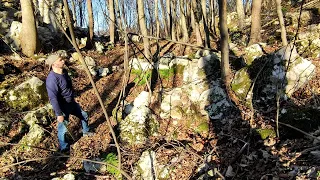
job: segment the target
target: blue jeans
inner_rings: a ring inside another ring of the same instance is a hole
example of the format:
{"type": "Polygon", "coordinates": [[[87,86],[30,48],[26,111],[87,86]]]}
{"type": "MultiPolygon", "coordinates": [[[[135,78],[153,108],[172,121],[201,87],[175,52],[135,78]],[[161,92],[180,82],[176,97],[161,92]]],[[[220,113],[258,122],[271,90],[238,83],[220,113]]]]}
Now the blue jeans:
{"type": "Polygon", "coordinates": [[[67,148],[68,147],[68,143],[66,142],[65,135],[67,131],[68,131],[66,125],[67,127],[69,116],[70,114],[74,115],[80,119],[81,121],[82,126],[82,130],[83,134],[88,133],[90,129],[89,130],[88,121],[88,114],[84,111],[82,109],[79,104],[74,102],[75,103],[71,103],[64,107],[62,105],[62,110],[64,114],[64,122],[59,122],[58,125],[57,130],[58,128],[58,134],[57,132],[60,148],[60,150],[63,150],[67,148]]]}

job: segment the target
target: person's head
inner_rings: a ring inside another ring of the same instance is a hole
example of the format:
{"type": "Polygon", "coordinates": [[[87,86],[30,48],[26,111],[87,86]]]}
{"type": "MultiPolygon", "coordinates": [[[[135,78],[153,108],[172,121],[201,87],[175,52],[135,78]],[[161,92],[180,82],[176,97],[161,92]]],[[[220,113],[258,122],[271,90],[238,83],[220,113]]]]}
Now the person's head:
{"type": "Polygon", "coordinates": [[[46,60],[46,64],[48,65],[50,70],[54,68],[62,69],[65,63],[65,59],[62,55],[61,57],[61,54],[52,54],[48,56],[46,60]]]}

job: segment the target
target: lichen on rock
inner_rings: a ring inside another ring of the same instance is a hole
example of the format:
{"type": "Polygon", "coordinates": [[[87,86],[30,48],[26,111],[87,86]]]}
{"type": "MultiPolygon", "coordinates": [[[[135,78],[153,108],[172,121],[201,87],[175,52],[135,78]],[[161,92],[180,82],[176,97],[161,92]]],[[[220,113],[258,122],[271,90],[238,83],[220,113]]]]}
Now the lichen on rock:
{"type": "Polygon", "coordinates": [[[8,91],[6,95],[5,99],[8,105],[13,108],[19,110],[31,110],[39,105],[44,102],[48,101],[48,98],[46,90],[45,83],[38,78],[36,77],[32,77],[32,78],[24,82],[15,88],[8,91]]]}

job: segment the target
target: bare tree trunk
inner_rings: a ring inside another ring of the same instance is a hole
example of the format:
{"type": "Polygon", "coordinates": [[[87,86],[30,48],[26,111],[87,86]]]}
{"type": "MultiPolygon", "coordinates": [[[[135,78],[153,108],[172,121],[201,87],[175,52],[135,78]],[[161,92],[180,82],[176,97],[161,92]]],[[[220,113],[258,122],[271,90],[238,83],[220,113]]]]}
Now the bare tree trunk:
{"type": "MultiPolygon", "coordinates": [[[[138,8],[138,16],[141,32],[143,36],[148,36],[147,31],[146,23],[145,20],[144,5],[143,0],[137,0],[138,8]]],[[[147,59],[150,59],[151,56],[150,47],[149,39],[145,37],[143,37],[144,48],[144,52],[147,59]]]]}
{"type": "Polygon", "coordinates": [[[39,44],[35,19],[34,16],[33,4],[31,0],[20,0],[21,5],[22,17],[22,28],[21,43],[22,53],[29,57],[33,56],[34,54],[38,52],[39,48],[39,44]]]}
{"type": "Polygon", "coordinates": [[[121,9],[123,17],[124,18],[121,18],[123,22],[124,23],[125,23],[124,25],[123,23],[124,29],[127,28],[126,24],[125,19],[126,15],[125,11],[124,0],[120,0],[120,3],[119,1],[121,9]]]}
{"type": "Polygon", "coordinates": [[[137,17],[136,20],[137,18],[137,32],[140,32],[140,22],[138,8],[138,2],[136,1],[137,17]]]}
{"type": "Polygon", "coordinates": [[[81,28],[83,25],[83,11],[82,13],[83,9],[82,4],[82,0],[79,0],[78,3],[79,10],[79,14],[80,24],[79,22],[81,28]]]}
{"type": "MultiPolygon", "coordinates": [[[[149,21],[149,27],[150,33],[148,34],[153,35],[153,30],[154,32],[153,28],[154,30],[153,26],[154,22],[153,23],[153,18],[151,10],[151,6],[150,1],[147,1],[146,6],[147,6],[146,9],[148,11],[149,17],[150,18],[149,21]]],[[[148,30],[148,25],[147,28],[148,30]]]]}
{"type": "Polygon", "coordinates": [[[93,42],[94,28],[93,10],[92,9],[92,2],[91,0],[87,0],[87,5],[88,15],[89,31],[89,38],[90,42],[89,42],[92,47],[93,43],[92,45],[93,42]]]}
{"type": "Polygon", "coordinates": [[[226,0],[219,0],[219,23],[220,27],[221,45],[221,76],[227,89],[230,87],[231,80],[230,76],[229,57],[229,51],[228,40],[229,38],[227,24],[227,4],[226,0]]]}
{"type": "Polygon", "coordinates": [[[72,6],[72,15],[73,19],[72,17],[74,24],[75,27],[77,25],[76,12],[75,1],[74,3],[75,0],[71,0],[72,6]]]}
{"type": "Polygon", "coordinates": [[[165,9],[164,5],[163,0],[160,0],[161,9],[162,13],[162,17],[164,28],[165,34],[167,38],[169,36],[168,31],[168,24],[165,22],[169,21],[167,20],[167,16],[165,14],[165,9]]]}
{"type": "Polygon", "coordinates": [[[190,27],[191,23],[191,5],[190,0],[183,0],[184,3],[186,7],[186,11],[185,15],[187,24],[187,27],[190,27]]]}
{"type": "Polygon", "coordinates": [[[115,3],[116,17],[116,22],[115,20],[116,24],[120,27],[118,28],[123,31],[123,29],[121,21],[120,12],[120,7],[119,2],[120,1],[116,0],[113,2],[115,3]]]}
{"type": "Polygon", "coordinates": [[[190,21],[193,31],[197,30],[196,29],[195,16],[192,3],[193,0],[189,0],[191,1],[190,6],[190,21]]]}
{"type": "Polygon", "coordinates": [[[172,0],[166,0],[166,6],[167,16],[167,20],[168,26],[167,24],[168,30],[168,34],[169,32],[171,37],[172,35],[171,36],[172,30],[172,18],[170,1],[172,0]]]}
{"type": "Polygon", "coordinates": [[[281,4],[281,0],[276,0],[276,5],[278,17],[280,23],[281,33],[281,37],[283,46],[286,46],[288,44],[286,36],[286,31],[284,21],[282,10],[281,4]]]}
{"type": "Polygon", "coordinates": [[[205,46],[208,48],[210,48],[210,34],[208,26],[208,21],[206,7],[206,0],[201,0],[202,10],[202,18],[204,27],[205,37],[205,46]]]}
{"type": "Polygon", "coordinates": [[[177,31],[176,26],[177,22],[175,21],[177,21],[176,14],[176,0],[173,0],[172,3],[172,9],[171,7],[172,13],[172,22],[171,35],[171,39],[175,41],[177,40],[176,35],[177,34],[176,31],[177,31]]]}
{"type": "Polygon", "coordinates": [[[109,23],[109,31],[110,37],[110,41],[113,45],[115,42],[115,15],[114,6],[114,2],[113,0],[109,0],[109,18],[110,16],[109,23]]]}
{"type": "Polygon", "coordinates": [[[239,22],[238,20],[239,24],[239,29],[242,33],[244,26],[244,20],[245,16],[244,12],[243,1],[241,0],[236,0],[237,11],[239,22]]]}
{"type": "Polygon", "coordinates": [[[246,16],[249,16],[251,8],[250,9],[250,5],[253,6],[250,4],[250,0],[246,0],[245,7],[245,12],[246,16]]]}
{"type": "Polygon", "coordinates": [[[67,0],[63,0],[64,5],[64,9],[68,25],[71,38],[73,43],[76,44],[76,40],[74,35],[73,24],[72,26],[71,21],[69,10],[68,4],[67,0]],[[68,21],[69,19],[70,21],[68,21]]]}
{"type": "Polygon", "coordinates": [[[38,6],[39,6],[38,8],[40,13],[41,19],[42,17],[41,21],[46,24],[50,24],[49,9],[48,4],[44,2],[46,0],[39,0],[38,2],[38,6]]]}
{"type": "Polygon", "coordinates": [[[192,0],[192,7],[191,9],[192,13],[194,16],[195,29],[194,30],[196,34],[197,44],[198,46],[202,46],[203,44],[201,34],[200,28],[200,24],[199,23],[201,18],[201,14],[199,12],[199,8],[197,8],[197,2],[196,0],[192,0]]]}
{"type": "Polygon", "coordinates": [[[184,9],[185,4],[184,1],[185,0],[179,0],[180,9],[181,23],[182,28],[183,40],[184,42],[188,42],[189,41],[189,37],[186,18],[186,13],[184,9]]]}
{"type": "Polygon", "coordinates": [[[203,18],[205,21],[205,23],[207,23],[207,19],[206,6],[206,0],[201,0],[201,5],[203,18]]]}
{"type": "Polygon", "coordinates": [[[209,0],[211,1],[210,5],[211,4],[210,8],[211,10],[211,26],[210,24],[212,31],[213,29],[213,31],[216,36],[216,28],[215,13],[215,4],[214,0],[209,0]]]}
{"type": "Polygon", "coordinates": [[[261,37],[260,31],[261,29],[261,17],[260,19],[261,13],[261,4],[262,0],[253,0],[252,5],[252,14],[251,31],[249,45],[255,44],[256,43],[260,41],[261,37]]]}
{"type": "Polygon", "coordinates": [[[160,26],[158,14],[159,10],[158,9],[158,0],[155,0],[155,6],[154,10],[155,12],[156,26],[156,37],[159,38],[160,34],[160,26]]]}

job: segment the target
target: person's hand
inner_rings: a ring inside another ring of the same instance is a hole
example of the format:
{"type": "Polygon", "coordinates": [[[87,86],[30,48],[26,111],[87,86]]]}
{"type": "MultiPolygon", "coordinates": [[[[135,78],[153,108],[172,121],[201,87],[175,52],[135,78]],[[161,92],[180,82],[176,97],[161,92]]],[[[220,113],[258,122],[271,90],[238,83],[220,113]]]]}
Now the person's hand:
{"type": "Polygon", "coordinates": [[[60,124],[61,123],[64,121],[64,116],[57,116],[57,120],[60,124]]]}

